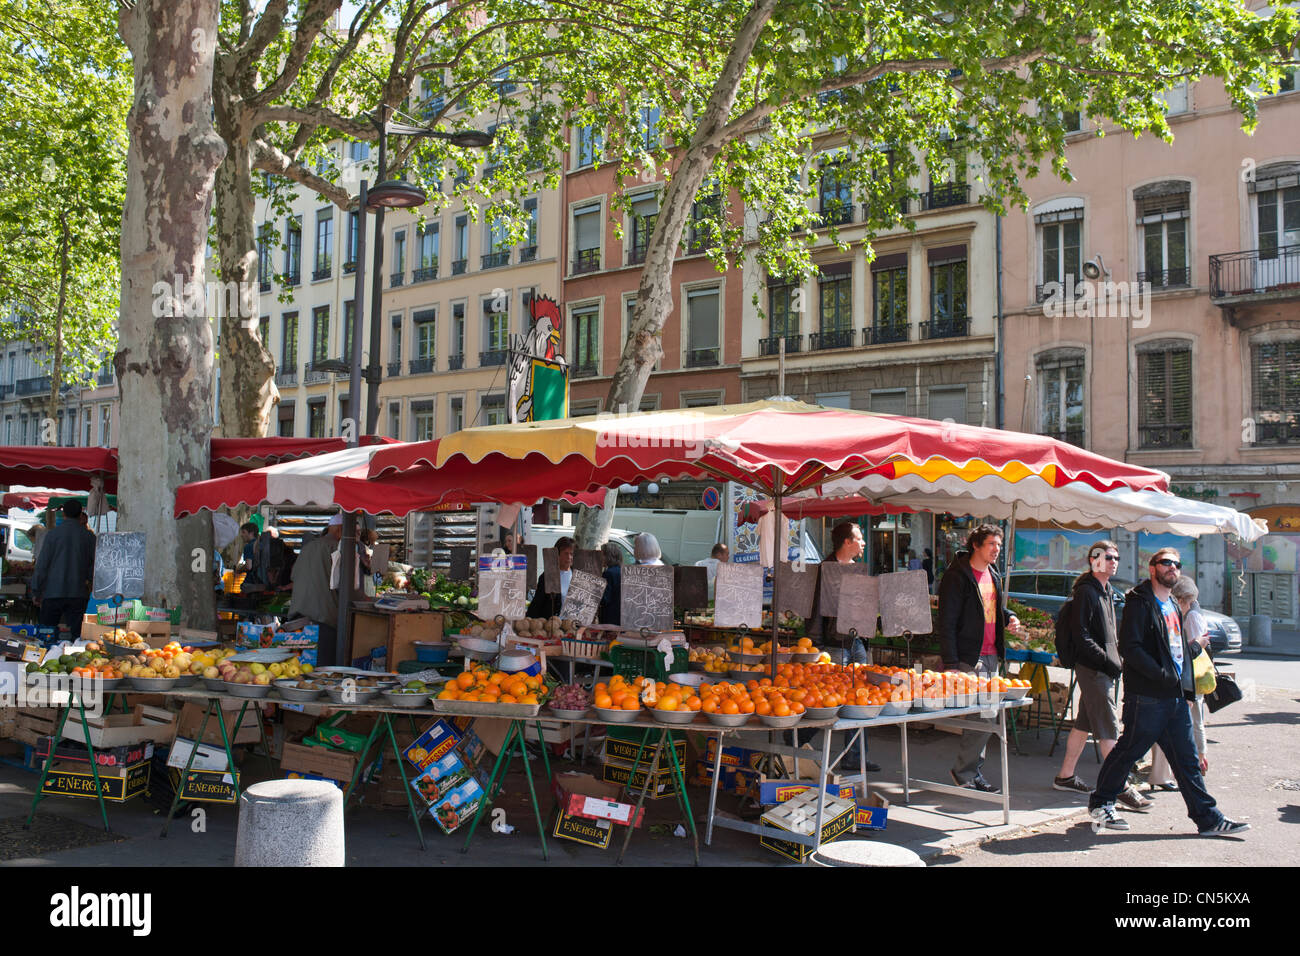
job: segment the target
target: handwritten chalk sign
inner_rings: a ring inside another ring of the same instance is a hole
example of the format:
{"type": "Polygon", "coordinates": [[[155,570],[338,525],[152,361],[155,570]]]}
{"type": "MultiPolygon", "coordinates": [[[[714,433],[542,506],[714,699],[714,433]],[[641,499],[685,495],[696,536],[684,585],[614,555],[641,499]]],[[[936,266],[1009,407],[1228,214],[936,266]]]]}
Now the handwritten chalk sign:
{"type": "Polygon", "coordinates": [[[812,614],[819,579],[818,564],[797,565],[790,562],[782,562],[780,568],[779,588],[776,599],[781,614],[787,611],[801,618],[808,619],[812,614]],[[803,566],[802,572],[796,569],[803,566]]]}
{"type": "Polygon", "coordinates": [[[928,582],[924,570],[907,570],[880,576],[880,608],[882,623],[882,633],[886,636],[900,636],[905,630],[915,634],[930,634],[933,627],[929,601],[928,582]]]}
{"type": "Polygon", "coordinates": [[[676,606],[689,609],[705,608],[708,604],[708,569],[703,567],[685,566],[677,566],[673,568],[674,574],[674,585],[676,606]]]}
{"type": "Polygon", "coordinates": [[[879,612],[879,578],[867,575],[847,575],[840,582],[839,596],[836,611],[836,632],[846,635],[853,629],[860,638],[869,639],[876,634],[876,623],[879,612]]]}
{"type": "Polygon", "coordinates": [[[714,625],[720,627],[747,626],[753,628],[762,628],[763,568],[757,564],[740,564],[727,563],[719,565],[715,586],[714,625]]]}
{"type": "Polygon", "coordinates": [[[535,589],[537,585],[537,578],[539,563],[539,548],[535,545],[527,544],[523,546],[523,555],[526,559],[527,563],[527,588],[531,591],[535,589]]]}
{"type": "Polygon", "coordinates": [[[105,600],[119,594],[128,599],[143,598],[144,592],[146,534],[142,532],[101,533],[96,541],[92,594],[95,599],[105,600]]]}
{"type": "Polygon", "coordinates": [[[842,580],[847,575],[868,575],[868,569],[865,564],[830,561],[821,563],[819,574],[820,588],[819,603],[822,616],[834,616],[834,612],[838,609],[839,593],[842,580]]]}
{"type": "Polygon", "coordinates": [[[607,584],[603,578],[575,569],[562,605],[559,616],[563,619],[573,619],[585,626],[593,623],[600,606],[607,584]]]}
{"type": "Polygon", "coordinates": [[[490,620],[499,614],[510,620],[522,618],[526,610],[526,570],[495,571],[479,571],[479,600],[478,615],[485,620],[490,620]]]}
{"type": "Polygon", "coordinates": [[[634,565],[622,568],[621,576],[621,624],[624,629],[633,630],[647,628],[657,631],[671,630],[673,623],[673,568],[666,566],[634,565]]]}
{"type": "Polygon", "coordinates": [[[587,574],[597,577],[601,577],[604,570],[604,563],[603,556],[600,550],[586,549],[575,549],[572,566],[574,570],[580,570],[587,574]]]}
{"type": "Polygon", "coordinates": [[[543,548],[542,552],[544,581],[543,590],[549,594],[559,594],[561,590],[561,582],[557,548],[543,548]]]}
{"type": "Polygon", "coordinates": [[[472,551],[469,547],[461,546],[451,546],[450,551],[450,563],[449,578],[453,581],[463,582],[470,580],[470,564],[472,551]]]}

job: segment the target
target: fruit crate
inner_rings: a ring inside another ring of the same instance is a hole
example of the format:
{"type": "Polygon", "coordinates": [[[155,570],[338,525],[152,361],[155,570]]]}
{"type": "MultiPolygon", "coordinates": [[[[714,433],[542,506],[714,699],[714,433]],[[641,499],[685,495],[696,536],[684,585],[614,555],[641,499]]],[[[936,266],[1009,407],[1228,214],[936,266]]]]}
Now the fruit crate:
{"type": "Polygon", "coordinates": [[[653,649],[639,649],[618,645],[609,650],[609,659],[616,673],[629,675],[640,674],[658,681],[667,681],[670,673],[683,673],[689,671],[689,660],[685,647],[675,648],[673,656],[673,663],[670,671],[665,665],[666,655],[653,649]]]}
{"type": "Polygon", "coordinates": [[[568,656],[592,659],[598,659],[602,657],[607,646],[607,642],[602,640],[576,639],[565,639],[562,644],[562,653],[568,656]]]}

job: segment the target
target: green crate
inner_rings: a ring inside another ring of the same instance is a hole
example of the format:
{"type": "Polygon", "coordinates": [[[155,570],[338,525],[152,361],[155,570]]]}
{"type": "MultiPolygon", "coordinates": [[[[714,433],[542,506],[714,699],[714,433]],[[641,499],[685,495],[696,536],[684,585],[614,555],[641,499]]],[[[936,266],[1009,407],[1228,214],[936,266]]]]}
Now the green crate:
{"type": "Polygon", "coordinates": [[[667,682],[670,673],[682,673],[689,670],[689,660],[685,647],[674,651],[673,667],[670,672],[665,665],[666,655],[653,649],[639,649],[618,645],[611,649],[608,656],[615,672],[630,677],[642,675],[657,681],[667,682]]]}

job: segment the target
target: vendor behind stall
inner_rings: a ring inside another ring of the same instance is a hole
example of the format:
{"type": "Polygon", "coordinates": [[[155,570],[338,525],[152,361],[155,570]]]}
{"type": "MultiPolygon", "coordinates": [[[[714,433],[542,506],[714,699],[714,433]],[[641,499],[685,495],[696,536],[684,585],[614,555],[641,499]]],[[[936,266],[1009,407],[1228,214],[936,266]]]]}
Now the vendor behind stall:
{"type": "Polygon", "coordinates": [[[338,547],[342,532],[342,514],[331,516],[326,532],[304,544],[292,571],[293,588],[289,616],[303,616],[320,626],[319,648],[334,648],[337,634],[338,594],[330,586],[333,553],[338,547]]]}
{"type": "Polygon", "coordinates": [[[560,591],[556,593],[546,592],[544,588],[545,582],[544,576],[526,612],[527,618],[547,618],[558,616],[568,589],[572,576],[572,563],[574,551],[574,539],[567,535],[558,539],[555,546],[557,566],[560,572],[560,591]]]}

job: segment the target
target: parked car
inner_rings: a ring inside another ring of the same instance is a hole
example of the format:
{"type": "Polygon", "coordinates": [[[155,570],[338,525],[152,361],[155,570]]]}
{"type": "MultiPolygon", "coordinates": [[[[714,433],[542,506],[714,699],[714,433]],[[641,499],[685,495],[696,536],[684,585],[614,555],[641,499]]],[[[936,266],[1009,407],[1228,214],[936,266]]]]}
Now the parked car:
{"type": "MultiPolygon", "coordinates": [[[[1061,570],[1013,571],[1010,576],[1008,596],[1028,606],[1043,610],[1054,618],[1070,594],[1073,584],[1081,572],[1061,570]]],[[[1209,633],[1211,654],[1216,655],[1228,651],[1240,651],[1242,644],[1241,628],[1231,617],[1214,611],[1203,609],[1209,633]]],[[[1135,583],[1114,577],[1110,583],[1115,592],[1117,615],[1122,612],[1125,594],[1134,587],[1135,583]]]]}

